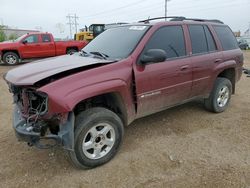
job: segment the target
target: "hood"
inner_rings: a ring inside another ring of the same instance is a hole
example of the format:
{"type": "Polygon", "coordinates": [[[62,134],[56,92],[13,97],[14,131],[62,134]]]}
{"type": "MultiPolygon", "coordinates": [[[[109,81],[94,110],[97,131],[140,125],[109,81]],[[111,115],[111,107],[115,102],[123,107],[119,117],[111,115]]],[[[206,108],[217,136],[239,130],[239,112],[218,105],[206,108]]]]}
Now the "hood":
{"type": "Polygon", "coordinates": [[[3,48],[12,48],[12,47],[16,48],[19,42],[11,41],[3,41],[5,42],[0,42],[0,49],[3,48]]]}
{"type": "Polygon", "coordinates": [[[14,43],[16,41],[12,40],[6,40],[8,41],[4,41],[0,43],[1,44],[2,43],[6,43],[4,44],[8,43],[6,44],[10,43],[14,43]]]}
{"type": "Polygon", "coordinates": [[[29,63],[13,69],[7,72],[5,76],[5,80],[15,85],[32,85],[37,82],[41,80],[56,74],[71,70],[78,68],[95,64],[100,64],[114,62],[102,59],[87,57],[80,56],[79,54],[75,54],[73,55],[65,55],[57,57],[50,58],[38,61],[32,62],[34,63],[29,63]]]}

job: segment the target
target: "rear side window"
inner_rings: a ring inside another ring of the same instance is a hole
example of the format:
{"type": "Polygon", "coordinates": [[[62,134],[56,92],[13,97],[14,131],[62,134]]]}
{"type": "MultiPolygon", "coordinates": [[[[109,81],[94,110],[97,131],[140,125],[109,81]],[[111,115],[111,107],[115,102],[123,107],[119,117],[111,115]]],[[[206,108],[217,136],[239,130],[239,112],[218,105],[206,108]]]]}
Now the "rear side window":
{"type": "Polygon", "coordinates": [[[50,35],[46,34],[43,34],[42,37],[42,42],[51,42],[51,40],[50,35]]]}
{"type": "Polygon", "coordinates": [[[156,31],[150,39],[145,48],[144,51],[146,51],[150,49],[161,49],[165,51],[167,55],[167,58],[174,58],[184,56],[186,55],[185,43],[184,38],[182,26],[165,26],[167,27],[163,27],[156,31]]]}
{"type": "Polygon", "coordinates": [[[228,50],[237,49],[238,47],[238,45],[236,39],[233,34],[229,27],[225,26],[213,26],[221,43],[224,50],[228,50]]]}

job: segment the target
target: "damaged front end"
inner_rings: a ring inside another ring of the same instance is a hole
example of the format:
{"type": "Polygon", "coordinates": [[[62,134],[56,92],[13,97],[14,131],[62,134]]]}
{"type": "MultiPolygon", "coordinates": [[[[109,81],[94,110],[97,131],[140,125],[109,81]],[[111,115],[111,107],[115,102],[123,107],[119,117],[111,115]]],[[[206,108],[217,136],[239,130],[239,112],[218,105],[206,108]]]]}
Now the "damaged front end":
{"type": "Polygon", "coordinates": [[[49,112],[49,98],[47,94],[39,91],[35,88],[23,86],[16,86],[9,83],[9,88],[11,93],[13,93],[14,103],[15,105],[13,117],[13,127],[15,130],[17,138],[21,141],[27,142],[29,146],[35,146],[43,149],[52,147],[58,145],[63,145],[64,149],[73,150],[74,138],[73,130],[74,122],[74,114],[72,113],[60,114],[62,113],[55,113],[49,112]]]}

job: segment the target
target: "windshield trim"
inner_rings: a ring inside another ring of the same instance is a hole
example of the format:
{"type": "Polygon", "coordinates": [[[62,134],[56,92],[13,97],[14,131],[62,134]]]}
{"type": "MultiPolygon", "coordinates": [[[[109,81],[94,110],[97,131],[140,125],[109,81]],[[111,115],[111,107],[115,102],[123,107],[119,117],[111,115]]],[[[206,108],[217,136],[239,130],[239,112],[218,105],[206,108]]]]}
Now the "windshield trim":
{"type": "MultiPolygon", "coordinates": [[[[146,30],[142,36],[140,38],[135,46],[128,55],[128,56],[124,58],[124,59],[130,56],[135,50],[138,46],[140,42],[141,42],[144,37],[148,32],[152,26],[153,25],[146,25],[148,26],[146,30]]],[[[134,26],[142,26],[139,24],[137,25],[131,25],[134,26]]]]}

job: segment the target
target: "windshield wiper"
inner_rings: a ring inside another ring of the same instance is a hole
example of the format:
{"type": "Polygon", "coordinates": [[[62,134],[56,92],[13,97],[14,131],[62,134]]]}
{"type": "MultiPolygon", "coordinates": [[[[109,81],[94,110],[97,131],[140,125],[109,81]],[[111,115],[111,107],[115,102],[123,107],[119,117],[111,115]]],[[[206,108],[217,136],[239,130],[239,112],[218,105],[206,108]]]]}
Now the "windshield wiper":
{"type": "Polygon", "coordinates": [[[102,57],[103,59],[107,59],[109,56],[108,55],[101,52],[89,52],[92,54],[102,57]]]}
{"type": "Polygon", "coordinates": [[[78,53],[82,56],[87,56],[89,54],[83,50],[82,50],[78,53]]]}

